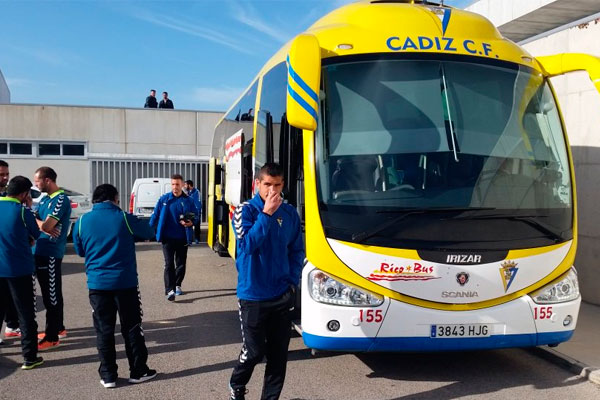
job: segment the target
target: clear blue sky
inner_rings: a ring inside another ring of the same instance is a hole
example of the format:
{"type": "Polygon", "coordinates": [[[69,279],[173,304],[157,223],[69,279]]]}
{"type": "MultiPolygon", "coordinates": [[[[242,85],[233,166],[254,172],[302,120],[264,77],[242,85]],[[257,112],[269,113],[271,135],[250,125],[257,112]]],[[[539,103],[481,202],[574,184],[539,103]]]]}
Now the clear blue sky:
{"type": "MultiPolygon", "coordinates": [[[[168,91],[177,109],[226,110],[275,51],[326,13],[353,0],[207,0],[185,1],[170,0],[154,1],[82,0],[44,1],[0,0],[0,24],[2,31],[0,42],[0,68],[11,91],[11,102],[126,107],[142,107],[149,90],[168,91]]],[[[445,0],[446,4],[462,8],[473,0],[445,0]]]]}

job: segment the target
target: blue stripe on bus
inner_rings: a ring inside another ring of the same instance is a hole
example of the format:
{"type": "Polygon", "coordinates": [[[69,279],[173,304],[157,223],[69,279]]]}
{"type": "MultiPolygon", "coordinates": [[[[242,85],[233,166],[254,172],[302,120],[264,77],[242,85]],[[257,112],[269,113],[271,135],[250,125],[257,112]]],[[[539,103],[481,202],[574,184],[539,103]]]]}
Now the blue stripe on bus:
{"type": "Polygon", "coordinates": [[[445,35],[451,16],[451,9],[445,9],[444,11],[444,15],[443,19],[442,24],[443,35],[445,35]]]}
{"type": "Polygon", "coordinates": [[[294,70],[291,65],[289,58],[289,54],[287,57],[288,73],[292,78],[310,97],[318,104],[319,101],[318,96],[304,81],[294,70]]]}
{"type": "Polygon", "coordinates": [[[307,102],[296,92],[294,91],[292,87],[288,84],[288,91],[289,93],[295,101],[301,105],[315,120],[316,122],[317,118],[317,113],[315,109],[307,102]]]}
{"type": "Polygon", "coordinates": [[[303,340],[307,347],[319,350],[348,351],[352,352],[383,351],[442,351],[465,350],[476,350],[521,347],[531,347],[549,344],[557,344],[569,340],[574,333],[573,331],[551,332],[535,334],[498,335],[482,338],[453,338],[403,337],[363,338],[324,337],[303,332],[303,340]]]}

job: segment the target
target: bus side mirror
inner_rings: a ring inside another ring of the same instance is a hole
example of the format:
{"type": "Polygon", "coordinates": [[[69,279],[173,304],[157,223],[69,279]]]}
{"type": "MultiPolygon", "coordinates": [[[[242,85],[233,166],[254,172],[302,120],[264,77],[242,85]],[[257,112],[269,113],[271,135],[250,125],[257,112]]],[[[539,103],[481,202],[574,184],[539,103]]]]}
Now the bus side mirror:
{"type": "Polygon", "coordinates": [[[301,34],[295,38],[292,44],[287,57],[288,77],[286,115],[289,124],[294,127],[313,131],[316,130],[317,124],[319,104],[319,96],[321,65],[321,50],[317,39],[314,35],[306,34],[301,34]]]}
{"type": "Polygon", "coordinates": [[[576,53],[565,53],[557,55],[538,57],[536,59],[544,71],[546,76],[552,77],[575,71],[587,71],[592,82],[600,94],[600,58],[591,55],[576,53]]]}

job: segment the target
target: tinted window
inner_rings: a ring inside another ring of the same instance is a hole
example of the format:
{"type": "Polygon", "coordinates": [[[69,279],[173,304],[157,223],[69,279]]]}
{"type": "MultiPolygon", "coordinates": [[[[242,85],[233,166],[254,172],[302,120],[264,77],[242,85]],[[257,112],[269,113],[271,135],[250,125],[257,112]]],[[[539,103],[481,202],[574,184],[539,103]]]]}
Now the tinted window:
{"type": "Polygon", "coordinates": [[[0,143],[0,154],[7,154],[8,147],[7,143],[0,143]]]}
{"type": "Polygon", "coordinates": [[[9,148],[10,146],[10,154],[17,155],[31,155],[32,153],[32,144],[28,143],[10,143],[9,148]]]}
{"type": "Polygon", "coordinates": [[[82,144],[64,144],[62,145],[63,149],[63,153],[62,154],[66,156],[84,156],[85,152],[85,146],[82,144]]]}
{"type": "Polygon", "coordinates": [[[269,132],[272,136],[270,140],[273,153],[271,160],[278,163],[282,161],[280,158],[281,147],[282,127],[284,122],[286,107],[287,70],[285,63],[280,63],[265,75],[263,79],[260,108],[261,114],[264,113],[265,117],[258,120],[258,122],[261,126],[260,132],[269,132]]]}
{"type": "Polygon", "coordinates": [[[54,155],[59,156],[60,154],[60,144],[49,144],[43,143],[45,144],[39,143],[38,148],[39,155],[54,155]]]}
{"type": "Polygon", "coordinates": [[[216,128],[212,144],[212,156],[217,157],[223,157],[225,141],[232,135],[243,128],[244,135],[244,139],[247,143],[253,136],[253,123],[255,115],[255,106],[258,82],[256,81],[246,92],[239,101],[235,104],[216,128]]]}

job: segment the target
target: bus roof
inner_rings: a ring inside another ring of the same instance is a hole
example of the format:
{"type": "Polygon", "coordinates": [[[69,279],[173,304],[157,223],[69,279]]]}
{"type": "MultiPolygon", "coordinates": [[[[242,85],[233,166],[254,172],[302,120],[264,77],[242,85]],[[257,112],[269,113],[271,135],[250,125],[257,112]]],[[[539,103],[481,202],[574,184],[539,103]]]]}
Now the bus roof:
{"type": "MultiPolygon", "coordinates": [[[[497,59],[525,65],[538,69],[531,55],[511,41],[504,38],[491,22],[481,15],[427,1],[415,0],[361,0],[336,9],[318,20],[305,32],[316,36],[322,50],[322,58],[356,54],[406,52],[458,54],[497,59]]],[[[267,62],[258,75],[262,75],[279,63],[285,61],[291,42],[286,44],[267,62]]]]}
{"type": "MultiPolygon", "coordinates": [[[[504,38],[489,20],[478,14],[428,1],[420,0],[360,0],[334,10],[321,18],[304,32],[316,36],[319,42],[323,59],[339,56],[374,53],[415,53],[454,54],[506,61],[528,66],[542,72],[532,55],[513,42],[504,38]]],[[[266,63],[257,75],[261,76],[286,59],[292,40],[290,40],[266,63]]]]}

